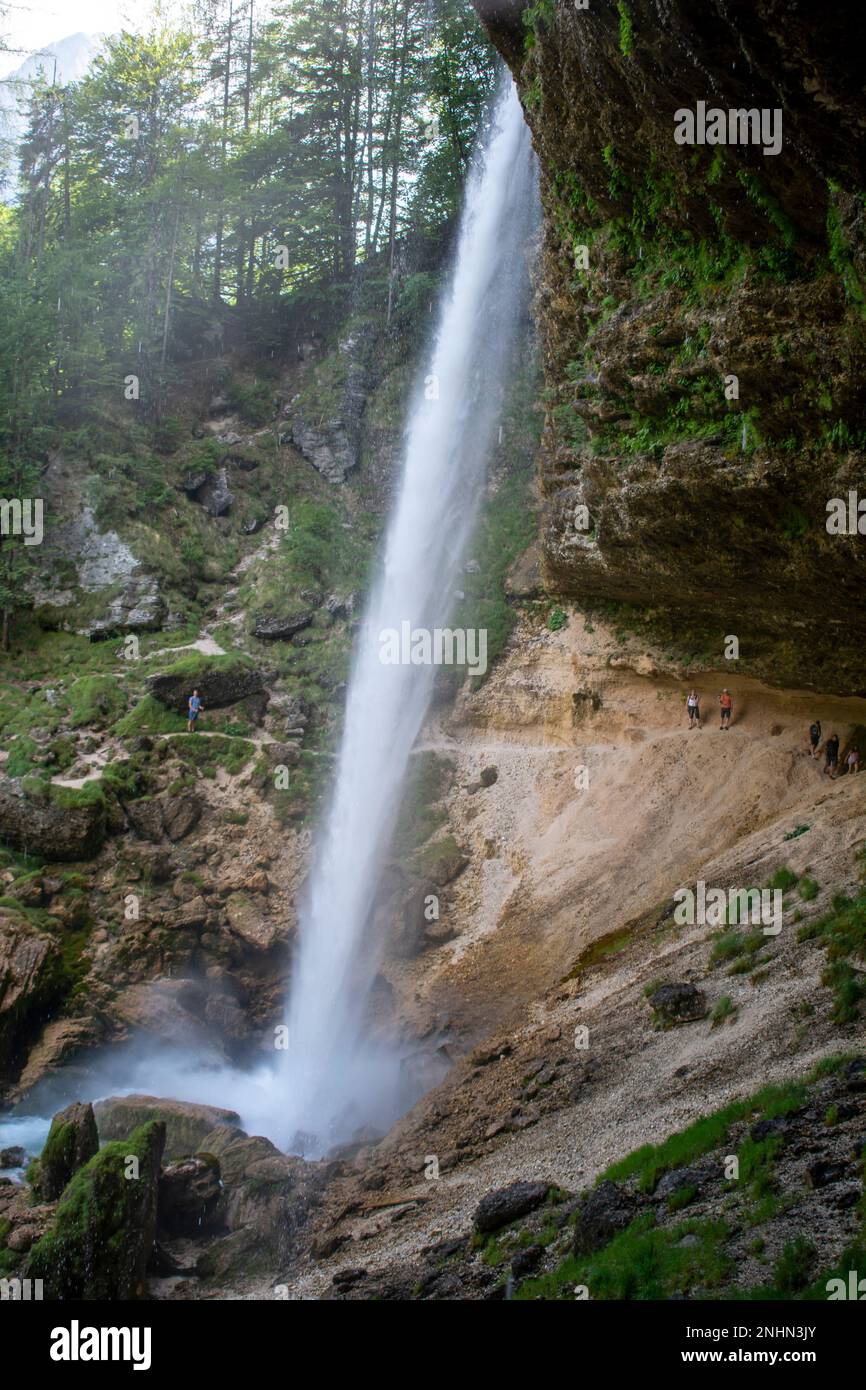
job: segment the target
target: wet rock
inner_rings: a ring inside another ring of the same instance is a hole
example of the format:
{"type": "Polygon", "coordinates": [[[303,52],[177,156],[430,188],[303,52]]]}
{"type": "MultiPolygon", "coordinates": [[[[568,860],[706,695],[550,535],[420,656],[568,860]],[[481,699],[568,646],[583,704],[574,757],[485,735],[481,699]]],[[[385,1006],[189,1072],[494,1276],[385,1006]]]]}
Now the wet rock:
{"type": "Polygon", "coordinates": [[[615,1235],[626,1228],[637,1214],[638,1206],[637,1199],[609,1180],[605,1180],[590,1192],[577,1209],[573,1248],[576,1255],[587,1254],[605,1244],[615,1235]]]}
{"type": "Polygon", "coordinates": [[[648,1002],[659,1020],[668,1025],[673,1025],[700,1019],[706,1016],[708,1009],[703,991],[690,983],[672,983],[660,986],[649,997],[648,1002]]]}
{"type": "Polygon", "coordinates": [[[0,1169],[5,1168],[18,1168],[23,1166],[26,1161],[26,1151],[22,1148],[18,1146],[0,1149],[0,1169]]]}
{"type": "Polygon", "coordinates": [[[203,1231],[211,1221],[222,1193],[219,1161],[212,1155],[191,1157],[168,1164],[160,1177],[158,1195],[158,1223],[170,1235],[196,1235],[203,1231]]]}
{"type": "Polygon", "coordinates": [[[39,1160],[38,1190],[42,1198],[47,1201],[56,1200],[64,1190],[74,1174],[98,1152],[99,1140],[92,1104],[75,1102],[54,1116],[46,1142],[39,1160]]]}
{"type": "Polygon", "coordinates": [[[484,1196],[476,1209],[473,1220],[475,1229],[480,1233],[492,1232],[512,1222],[534,1210],[545,1202],[550,1190],[550,1183],[518,1181],[506,1187],[494,1190],[484,1196]]]}
{"type": "Polygon", "coordinates": [[[121,1300],[135,1298],[144,1292],[147,1265],[155,1239],[158,1183],[166,1127],[158,1121],[148,1121],[122,1140],[107,1145],[74,1176],[59,1204],[51,1227],[29,1252],[26,1264],[27,1277],[41,1278],[54,1299],[121,1300]],[[137,1179],[131,1182],[127,1176],[131,1158],[136,1160],[137,1179]]]}
{"type": "Polygon", "coordinates": [[[219,1125],[236,1126],[240,1118],[235,1112],[217,1107],[138,1094],[128,1096],[108,1098],[95,1103],[94,1109],[100,1140],[104,1142],[122,1138],[147,1121],[157,1120],[165,1126],[164,1146],[166,1158],[172,1160],[195,1154],[204,1147],[202,1141],[219,1125]]]}
{"type": "Polygon", "coordinates": [[[35,1225],[18,1225],[7,1237],[6,1244],[9,1250],[19,1254],[28,1252],[33,1245],[44,1233],[42,1227],[35,1225]]]}

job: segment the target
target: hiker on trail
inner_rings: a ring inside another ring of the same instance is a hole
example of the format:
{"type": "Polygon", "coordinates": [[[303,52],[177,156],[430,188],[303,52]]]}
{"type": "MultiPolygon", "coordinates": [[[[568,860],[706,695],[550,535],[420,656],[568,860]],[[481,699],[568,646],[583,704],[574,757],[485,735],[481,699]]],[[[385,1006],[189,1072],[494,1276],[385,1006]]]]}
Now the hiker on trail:
{"type": "Polygon", "coordinates": [[[202,702],[197,689],[194,689],[188,703],[188,732],[191,734],[196,731],[196,722],[203,708],[202,702]]]}
{"type": "Polygon", "coordinates": [[[839,749],[839,738],[837,733],[833,732],[826,741],[825,748],[825,756],[826,758],[824,770],[825,774],[829,773],[831,779],[835,779],[837,772],[839,749]]]}
{"type": "Polygon", "coordinates": [[[732,698],[727,688],[725,688],[719,697],[720,713],[720,729],[729,729],[733,703],[732,698]]]}
{"type": "Polygon", "coordinates": [[[689,718],[689,728],[700,727],[699,697],[696,690],[692,689],[687,698],[687,707],[689,718]]]}
{"type": "Polygon", "coordinates": [[[821,740],[821,725],[819,720],[815,720],[811,725],[809,731],[809,738],[811,749],[810,755],[813,759],[818,757],[818,751],[821,740]]]}
{"type": "Polygon", "coordinates": [[[846,761],[847,769],[849,773],[855,773],[859,771],[859,758],[860,760],[859,749],[853,745],[848,754],[846,761]]]}

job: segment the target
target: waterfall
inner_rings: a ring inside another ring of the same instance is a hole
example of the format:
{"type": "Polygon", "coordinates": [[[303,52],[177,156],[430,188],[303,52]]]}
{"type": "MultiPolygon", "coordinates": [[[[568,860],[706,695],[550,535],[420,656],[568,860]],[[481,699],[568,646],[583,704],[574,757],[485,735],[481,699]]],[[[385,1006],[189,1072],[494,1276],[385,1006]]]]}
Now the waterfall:
{"type": "Polygon", "coordinates": [[[441,301],[433,349],[415,392],[405,435],[402,476],[385,540],[383,561],[357,640],[333,795],[302,916],[287,1011],[288,1037],[280,1078],[284,1145],[312,1156],[349,1137],[363,1124],[386,1128],[401,1109],[401,1069],[397,1049],[364,1038],[364,1016],[382,950],[373,918],[377,887],[394,828],[409,758],[429,705],[436,668],[431,664],[384,664],[380,637],[384,633],[446,628],[467,544],[473,528],[504,395],[507,369],[527,292],[527,250],[537,218],[536,171],[528,132],[513,83],[505,78],[488,133],[468,179],[453,271],[441,301]]]}

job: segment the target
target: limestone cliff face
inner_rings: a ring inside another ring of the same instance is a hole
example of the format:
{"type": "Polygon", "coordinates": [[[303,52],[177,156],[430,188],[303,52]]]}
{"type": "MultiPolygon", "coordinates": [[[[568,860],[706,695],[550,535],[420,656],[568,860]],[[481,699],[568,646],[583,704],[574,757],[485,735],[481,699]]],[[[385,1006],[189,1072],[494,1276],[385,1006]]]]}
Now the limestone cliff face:
{"type": "Polygon", "coordinates": [[[479,14],[517,80],[541,163],[545,240],[538,309],[545,350],[546,422],[541,472],[546,508],[543,544],[547,583],[554,593],[633,606],[664,627],[691,667],[718,661],[729,633],[740,640],[740,667],[774,681],[841,693],[862,693],[866,685],[862,657],[866,626],[866,536],[828,532],[828,502],[866,497],[866,145],[862,139],[866,108],[858,64],[866,18],[860,7],[710,0],[699,6],[680,0],[590,0],[588,8],[546,0],[531,8],[516,0],[474,0],[479,14]],[[773,143],[676,143],[677,111],[699,112],[699,102],[724,111],[755,108],[782,137],[778,153],[764,153],[773,143]]]}

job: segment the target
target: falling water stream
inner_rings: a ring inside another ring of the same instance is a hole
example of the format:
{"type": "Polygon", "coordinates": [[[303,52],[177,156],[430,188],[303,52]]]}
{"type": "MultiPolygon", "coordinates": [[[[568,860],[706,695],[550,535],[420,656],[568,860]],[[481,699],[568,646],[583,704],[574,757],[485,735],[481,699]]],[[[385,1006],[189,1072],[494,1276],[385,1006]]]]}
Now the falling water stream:
{"type": "MultiPolygon", "coordinates": [[[[486,464],[496,437],[528,291],[528,251],[538,220],[537,174],[530,141],[514,85],[506,78],[468,180],[452,273],[441,299],[433,345],[415,392],[405,434],[402,475],[385,540],[382,564],[358,635],[333,797],[312,872],[287,1004],[287,1047],[274,1064],[243,1072],[196,1051],[140,1045],[89,1058],[73,1075],[58,1074],[53,1103],[137,1091],[234,1108],[249,1131],[267,1135],[285,1149],[314,1158],[367,1127],[384,1132],[430,1081],[408,1067],[399,1042],[372,1038],[365,1027],[365,1016],[382,949],[374,912],[381,870],[391,842],[409,759],[429,704],[436,670],[435,665],[382,663],[380,634],[409,625],[414,632],[446,628],[484,486],[486,464]]],[[[0,1140],[38,1150],[48,1128],[44,1095],[25,1108],[38,1107],[43,1119],[12,1118],[0,1126],[0,1140]]]]}
{"type": "Polygon", "coordinates": [[[380,956],[373,918],[379,873],[392,836],[408,760],[431,698],[435,666],[383,663],[380,637],[384,632],[433,631],[447,626],[503,403],[507,370],[527,293],[527,250],[537,213],[536,172],[528,133],[514,85],[504,81],[490,128],[467,185],[453,271],[442,298],[432,352],[416,391],[407,426],[401,483],[385,541],[383,564],[360,632],[349,690],[336,784],[321,851],[314,866],[289,999],[284,1143],[314,1152],[346,1136],[361,1122],[386,1125],[399,1107],[402,1083],[396,1051],[364,1042],[363,1017],[380,956]]]}

